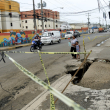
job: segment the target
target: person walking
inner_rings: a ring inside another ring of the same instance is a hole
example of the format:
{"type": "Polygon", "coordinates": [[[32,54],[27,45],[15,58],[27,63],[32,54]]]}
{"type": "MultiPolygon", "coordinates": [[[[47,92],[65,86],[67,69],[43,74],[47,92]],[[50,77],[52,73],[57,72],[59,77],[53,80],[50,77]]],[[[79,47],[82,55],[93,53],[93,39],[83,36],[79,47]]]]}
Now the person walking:
{"type": "MultiPolygon", "coordinates": [[[[70,52],[74,52],[72,51],[76,52],[76,41],[79,41],[74,37],[76,36],[71,37],[73,38],[71,41],[71,47],[70,52]]],[[[73,59],[77,57],[76,56],[75,54],[71,54],[73,59]]]]}

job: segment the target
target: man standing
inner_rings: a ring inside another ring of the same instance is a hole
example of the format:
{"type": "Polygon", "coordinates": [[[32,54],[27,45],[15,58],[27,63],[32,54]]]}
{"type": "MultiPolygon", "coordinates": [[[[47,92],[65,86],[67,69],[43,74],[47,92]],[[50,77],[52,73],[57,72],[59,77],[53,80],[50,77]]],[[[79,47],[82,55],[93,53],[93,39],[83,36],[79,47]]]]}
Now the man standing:
{"type": "MultiPolygon", "coordinates": [[[[73,39],[71,41],[71,47],[70,52],[74,52],[72,51],[76,52],[76,41],[78,41],[73,35],[73,39]]],[[[75,54],[71,54],[73,59],[77,57],[76,56],[75,54]]]]}

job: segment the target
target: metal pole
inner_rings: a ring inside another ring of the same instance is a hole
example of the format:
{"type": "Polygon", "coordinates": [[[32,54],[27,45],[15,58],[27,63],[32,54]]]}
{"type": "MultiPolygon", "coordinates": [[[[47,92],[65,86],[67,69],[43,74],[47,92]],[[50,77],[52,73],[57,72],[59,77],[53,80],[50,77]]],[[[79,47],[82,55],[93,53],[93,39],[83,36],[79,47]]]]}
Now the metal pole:
{"type": "Polygon", "coordinates": [[[42,34],[44,32],[44,28],[43,15],[43,7],[42,0],[41,1],[41,14],[42,18],[41,16],[42,20],[42,34]]]}
{"type": "Polygon", "coordinates": [[[106,21],[106,30],[107,28],[107,19],[106,21]]]}
{"type": "Polygon", "coordinates": [[[100,16],[99,18],[99,28],[100,26],[100,16]]]}
{"type": "Polygon", "coordinates": [[[34,22],[34,28],[36,32],[34,33],[38,33],[37,32],[36,20],[35,7],[35,5],[34,0],[33,1],[33,14],[34,18],[33,16],[34,22]]]}
{"type": "Polygon", "coordinates": [[[89,32],[89,16],[90,16],[88,12],[88,34],[89,32]]]}

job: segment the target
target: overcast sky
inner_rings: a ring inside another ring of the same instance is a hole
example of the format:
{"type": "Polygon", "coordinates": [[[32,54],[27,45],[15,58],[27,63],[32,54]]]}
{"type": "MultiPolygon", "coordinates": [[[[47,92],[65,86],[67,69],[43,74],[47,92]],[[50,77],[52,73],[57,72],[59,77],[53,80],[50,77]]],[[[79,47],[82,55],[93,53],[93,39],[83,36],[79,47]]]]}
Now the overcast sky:
{"type": "MultiPolygon", "coordinates": [[[[88,22],[87,18],[87,16],[88,18],[87,13],[82,13],[82,15],[80,14],[69,14],[69,12],[79,12],[93,9],[98,8],[98,5],[97,0],[42,0],[45,1],[47,3],[47,7],[44,8],[46,9],[50,9],[54,11],[58,11],[61,12],[60,16],[60,20],[62,21],[66,21],[70,23],[86,23],[88,22]],[[60,7],[63,7],[63,9],[60,9],[60,7]]],[[[108,11],[110,11],[110,9],[107,7],[104,8],[106,9],[102,9],[99,14],[99,10],[94,10],[96,11],[89,12],[91,16],[90,17],[90,22],[93,23],[99,23],[99,19],[98,17],[102,18],[101,19],[101,24],[104,23],[105,25],[105,20],[103,18],[103,12],[106,11],[107,15],[108,15],[108,11]]],[[[34,0],[15,0],[20,3],[20,9],[21,11],[25,11],[32,10],[33,8],[33,3],[32,1],[34,0]]],[[[110,0],[100,0],[103,6],[104,6],[108,5],[110,0]]],[[[36,9],[38,9],[36,4],[41,2],[41,0],[35,0],[36,9]]],[[[107,16],[107,21],[109,25],[110,23],[110,21],[109,16],[107,16]]]]}

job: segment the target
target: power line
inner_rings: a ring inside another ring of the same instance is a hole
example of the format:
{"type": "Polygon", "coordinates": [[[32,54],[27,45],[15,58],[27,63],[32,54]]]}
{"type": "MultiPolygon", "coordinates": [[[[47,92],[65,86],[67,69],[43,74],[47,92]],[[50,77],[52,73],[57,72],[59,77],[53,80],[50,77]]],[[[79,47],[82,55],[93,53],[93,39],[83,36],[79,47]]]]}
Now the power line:
{"type": "MultiPolygon", "coordinates": [[[[98,8],[92,9],[91,10],[87,10],[87,11],[81,11],[81,12],[67,12],[65,13],[64,11],[63,13],[60,14],[68,14],[69,13],[69,14],[79,14],[80,13],[90,12],[90,11],[98,10],[98,8]]],[[[108,5],[107,6],[104,6],[104,7],[108,7],[108,5]]],[[[103,7],[102,7],[103,8],[103,7]]]]}
{"type": "Polygon", "coordinates": [[[108,5],[105,1],[106,0],[102,0],[104,1],[106,5],[108,5]]]}

